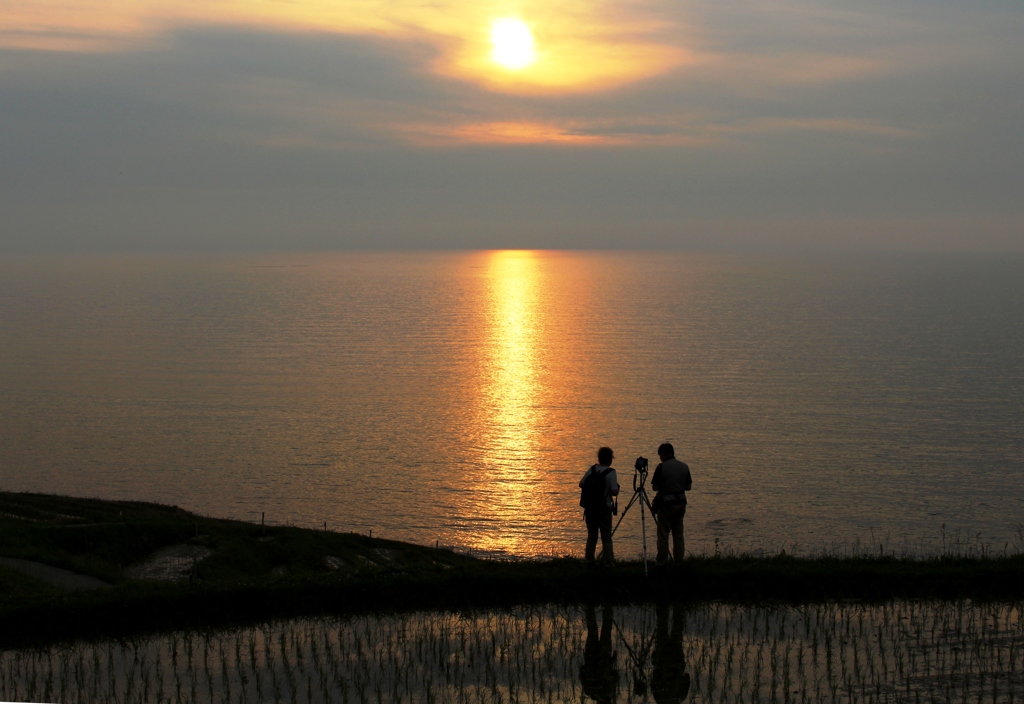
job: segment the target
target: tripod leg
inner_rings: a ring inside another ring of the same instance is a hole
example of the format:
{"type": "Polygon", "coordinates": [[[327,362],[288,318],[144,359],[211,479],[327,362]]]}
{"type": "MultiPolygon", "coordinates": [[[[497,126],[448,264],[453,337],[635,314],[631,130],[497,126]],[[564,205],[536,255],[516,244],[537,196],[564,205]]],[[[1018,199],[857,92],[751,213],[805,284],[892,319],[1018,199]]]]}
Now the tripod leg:
{"type": "Polygon", "coordinates": [[[645,491],[641,501],[646,505],[650,512],[653,520],[656,520],[656,514],[653,508],[653,506],[645,491]]]}
{"type": "Polygon", "coordinates": [[[634,493],[633,497],[630,500],[626,506],[622,511],[612,531],[613,536],[629,509],[637,500],[639,497],[639,493],[634,493]]]}
{"type": "MultiPolygon", "coordinates": [[[[644,567],[645,577],[648,575],[647,546],[646,541],[646,533],[645,514],[642,506],[641,508],[642,538],[644,567]]],[[[642,502],[647,502],[646,494],[641,487],[638,493],[641,497],[642,502]]]]}

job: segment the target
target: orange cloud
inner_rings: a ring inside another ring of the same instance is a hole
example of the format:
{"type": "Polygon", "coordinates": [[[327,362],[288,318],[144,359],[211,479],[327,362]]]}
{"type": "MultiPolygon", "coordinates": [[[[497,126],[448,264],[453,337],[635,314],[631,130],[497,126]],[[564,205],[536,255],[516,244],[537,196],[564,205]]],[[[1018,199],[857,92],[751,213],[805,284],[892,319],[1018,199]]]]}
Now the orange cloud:
{"type": "Polygon", "coordinates": [[[603,135],[579,133],[569,128],[552,123],[524,121],[495,121],[463,124],[454,126],[436,125],[411,125],[401,126],[396,130],[410,142],[424,146],[437,146],[455,143],[478,144],[518,145],[537,144],[598,145],[616,144],[615,140],[603,135]]]}
{"type": "Polygon", "coordinates": [[[812,118],[768,118],[730,122],[715,121],[707,116],[689,115],[673,120],[608,120],[559,122],[534,120],[473,122],[448,125],[443,122],[407,124],[382,128],[415,145],[431,147],[457,144],[526,145],[558,145],[586,147],[636,147],[679,146],[696,147],[720,144],[730,137],[778,132],[800,131],[839,134],[855,134],[878,137],[901,138],[913,136],[913,131],[875,121],[843,118],[828,119],[812,118]]]}
{"type": "Polygon", "coordinates": [[[665,38],[672,28],[668,23],[649,16],[641,7],[625,1],[568,0],[555,4],[533,0],[510,3],[480,3],[473,0],[450,0],[427,4],[416,0],[395,0],[386,4],[375,0],[306,0],[300,3],[261,0],[8,0],[0,17],[0,47],[16,47],[55,51],[112,51],[138,44],[183,26],[228,26],[290,31],[313,31],[360,35],[383,35],[433,44],[438,55],[430,68],[437,73],[473,82],[495,91],[525,93],[599,90],[660,74],[691,59],[690,54],[678,45],[678,30],[673,41],[665,38]],[[489,34],[493,21],[502,17],[516,17],[526,23],[535,37],[537,61],[517,71],[502,67],[493,60],[489,34]]]}

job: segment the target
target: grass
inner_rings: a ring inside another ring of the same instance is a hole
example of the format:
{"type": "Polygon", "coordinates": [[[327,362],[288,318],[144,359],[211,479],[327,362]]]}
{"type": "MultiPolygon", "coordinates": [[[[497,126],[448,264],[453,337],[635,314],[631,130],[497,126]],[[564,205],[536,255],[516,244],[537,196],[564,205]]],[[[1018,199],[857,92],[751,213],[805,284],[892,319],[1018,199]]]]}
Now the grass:
{"type": "Polygon", "coordinates": [[[374,540],[362,535],[283,527],[265,527],[244,522],[209,518],[192,514],[176,507],[140,502],[119,502],[36,494],[0,493],[0,555],[37,561],[99,578],[118,586],[133,582],[124,568],[142,561],[161,548],[183,544],[206,548],[213,554],[197,563],[188,576],[194,583],[227,584],[261,581],[281,576],[304,578],[329,575],[341,577],[392,571],[395,565],[404,570],[440,569],[470,560],[454,553],[386,540],[374,540]]]}
{"type": "Polygon", "coordinates": [[[608,568],[588,569],[579,558],[508,562],[476,559],[450,551],[351,534],[261,525],[198,516],[174,507],[135,502],[116,502],[35,494],[0,493],[0,555],[42,562],[103,579],[114,586],[89,592],[61,592],[9,570],[0,570],[0,645],[12,646],[83,637],[118,636],[179,628],[225,626],[267,619],[325,614],[436,608],[501,607],[519,604],[588,602],[633,603],[658,600],[806,603],[840,600],[945,599],[1006,600],[1024,596],[1024,555],[944,556],[913,559],[890,556],[816,557],[717,555],[691,557],[682,565],[645,577],[640,562],[620,562],[608,568]],[[192,564],[180,582],[155,582],[133,579],[128,568],[163,548],[183,544],[205,549],[210,555],[192,564]]]}

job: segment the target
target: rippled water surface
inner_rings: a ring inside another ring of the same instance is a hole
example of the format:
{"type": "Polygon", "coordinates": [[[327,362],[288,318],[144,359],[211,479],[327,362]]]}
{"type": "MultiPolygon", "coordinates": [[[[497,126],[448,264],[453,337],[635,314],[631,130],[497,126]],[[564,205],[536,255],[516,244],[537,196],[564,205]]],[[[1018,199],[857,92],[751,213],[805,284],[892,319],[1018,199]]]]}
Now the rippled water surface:
{"type": "Polygon", "coordinates": [[[534,607],[482,613],[439,613],[293,621],[225,632],[176,634],[132,641],[65,645],[47,651],[0,651],[0,697],[16,700],[78,702],[348,702],[352,704],[494,704],[570,702],[679,704],[683,702],[968,702],[1000,704],[1024,700],[1024,631],[1019,606],[895,603],[882,606],[838,605],[769,608],[730,606],[534,607]]]}
{"type": "MultiPolygon", "coordinates": [[[[612,445],[627,494],[636,455],[654,456],[659,442],[673,441],[695,477],[686,521],[689,547],[812,551],[859,544],[934,551],[943,541],[999,550],[1024,547],[1018,528],[1024,512],[1024,259],[1003,258],[773,259],[657,253],[472,252],[195,257],[5,258],[0,264],[0,488],[163,502],[218,516],[351,530],[392,538],[521,555],[581,553],[583,532],[576,483],[601,444],[612,445]]],[[[618,534],[620,557],[639,552],[639,514],[632,512],[618,534]]]]}

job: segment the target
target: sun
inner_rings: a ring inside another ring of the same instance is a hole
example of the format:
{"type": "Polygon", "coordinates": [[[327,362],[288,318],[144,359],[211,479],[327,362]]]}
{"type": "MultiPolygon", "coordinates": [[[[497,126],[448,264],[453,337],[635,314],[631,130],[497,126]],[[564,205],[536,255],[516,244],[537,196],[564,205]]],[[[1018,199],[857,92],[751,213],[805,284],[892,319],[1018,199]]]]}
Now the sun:
{"type": "Polygon", "coordinates": [[[491,41],[493,47],[491,57],[494,62],[510,70],[516,70],[521,69],[533,63],[536,58],[533,36],[528,25],[520,19],[514,18],[495,19],[491,27],[491,41]]]}

